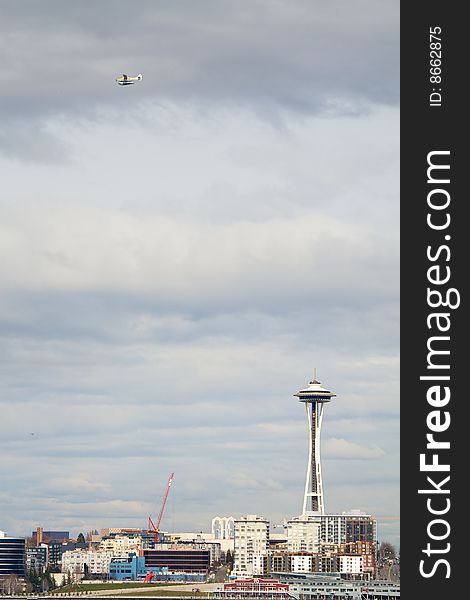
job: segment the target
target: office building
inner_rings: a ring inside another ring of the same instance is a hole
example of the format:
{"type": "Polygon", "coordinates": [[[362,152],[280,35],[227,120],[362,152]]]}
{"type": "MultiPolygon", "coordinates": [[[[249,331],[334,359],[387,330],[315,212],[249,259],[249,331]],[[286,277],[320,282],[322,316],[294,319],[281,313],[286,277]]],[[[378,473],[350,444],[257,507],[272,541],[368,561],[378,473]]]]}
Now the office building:
{"type": "Polygon", "coordinates": [[[112,580],[124,581],[125,580],[131,580],[144,579],[147,574],[147,571],[145,567],[145,558],[134,553],[130,553],[125,557],[113,557],[109,563],[108,572],[108,578],[112,580]]]}
{"type": "Polygon", "coordinates": [[[171,572],[179,572],[207,574],[210,567],[210,551],[207,549],[199,549],[189,548],[185,546],[178,546],[174,547],[153,549],[146,549],[142,551],[145,561],[146,568],[157,569],[166,568],[171,572]]]}
{"type": "Polygon", "coordinates": [[[7,536],[5,532],[0,531],[0,579],[11,575],[15,575],[19,577],[25,577],[25,538],[7,536]]]}

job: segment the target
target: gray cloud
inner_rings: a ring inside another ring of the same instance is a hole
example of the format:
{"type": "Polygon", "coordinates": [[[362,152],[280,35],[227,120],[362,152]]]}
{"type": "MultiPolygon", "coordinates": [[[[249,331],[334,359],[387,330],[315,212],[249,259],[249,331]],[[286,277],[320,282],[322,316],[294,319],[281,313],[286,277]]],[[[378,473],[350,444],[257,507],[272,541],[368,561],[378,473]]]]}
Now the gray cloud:
{"type": "Polygon", "coordinates": [[[4,61],[4,78],[1,108],[4,115],[0,136],[6,154],[42,161],[60,154],[60,146],[41,124],[42,119],[62,114],[95,118],[101,106],[126,110],[145,99],[152,102],[169,101],[213,106],[222,104],[246,106],[259,115],[277,120],[280,109],[308,112],[356,113],[366,110],[370,102],[393,104],[398,103],[398,4],[365,0],[352,4],[346,1],[324,4],[302,1],[291,4],[282,1],[224,2],[222,7],[211,1],[194,2],[180,1],[170,5],[146,1],[82,3],[79,10],[67,7],[58,0],[19,3],[6,0],[2,5],[2,22],[0,26],[0,47],[4,61]],[[119,89],[112,80],[121,71],[145,73],[145,85],[119,89]],[[29,144],[21,142],[25,124],[31,132],[29,144]]]}
{"type": "Polygon", "coordinates": [[[146,73],[146,85],[136,90],[117,90],[122,95],[129,92],[179,100],[199,98],[260,102],[265,106],[268,101],[309,110],[329,98],[356,97],[379,102],[398,102],[398,3],[361,0],[353,5],[345,0],[328,4],[301,1],[296,3],[256,1],[242,4],[232,1],[222,3],[179,1],[170,5],[146,1],[85,3],[73,10],[57,0],[47,0],[39,6],[34,2],[3,2],[3,46],[8,58],[5,102],[15,110],[22,109],[47,111],[81,107],[109,101],[117,93],[108,86],[117,72],[127,69],[146,73]],[[34,90],[34,100],[27,95],[34,90]]]}
{"type": "Polygon", "coordinates": [[[329,511],[360,507],[378,513],[391,540],[397,541],[398,415],[398,109],[398,5],[388,2],[249,2],[156,2],[44,3],[3,2],[0,42],[5,59],[0,166],[9,174],[2,183],[0,238],[0,356],[2,415],[0,529],[23,534],[40,524],[75,531],[120,524],[144,526],[147,514],[155,510],[168,472],[177,473],[164,525],[170,529],[207,529],[213,515],[259,512],[278,522],[300,509],[307,444],[303,410],[292,394],[308,381],[313,366],[338,395],[328,407],[323,430],[325,487],[329,511]],[[117,72],[143,71],[143,85],[120,89],[112,81],[117,72]]]}

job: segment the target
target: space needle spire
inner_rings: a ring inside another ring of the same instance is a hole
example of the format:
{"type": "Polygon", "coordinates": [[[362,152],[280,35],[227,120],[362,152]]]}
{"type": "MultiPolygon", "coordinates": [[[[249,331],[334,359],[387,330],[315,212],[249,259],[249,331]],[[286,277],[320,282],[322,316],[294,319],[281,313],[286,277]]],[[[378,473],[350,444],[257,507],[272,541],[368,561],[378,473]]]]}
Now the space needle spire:
{"type": "Polygon", "coordinates": [[[306,412],[309,430],[309,451],[304,494],[302,514],[304,515],[311,511],[320,514],[324,514],[324,502],[322,482],[320,452],[320,436],[323,417],[324,403],[329,401],[337,395],[322,386],[316,378],[316,369],[314,369],[314,375],[313,379],[306,388],[300,390],[294,396],[298,397],[300,402],[305,402],[306,412]]]}

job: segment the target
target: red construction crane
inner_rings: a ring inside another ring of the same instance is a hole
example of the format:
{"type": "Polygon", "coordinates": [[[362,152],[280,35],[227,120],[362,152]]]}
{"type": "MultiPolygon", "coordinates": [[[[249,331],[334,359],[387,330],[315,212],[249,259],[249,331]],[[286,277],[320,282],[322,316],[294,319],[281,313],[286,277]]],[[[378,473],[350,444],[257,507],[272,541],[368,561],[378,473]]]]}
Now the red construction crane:
{"type": "Polygon", "coordinates": [[[148,532],[154,534],[154,539],[155,543],[158,543],[158,537],[160,525],[163,515],[166,503],[172,482],[173,481],[174,473],[171,473],[169,476],[165,491],[160,510],[158,517],[155,523],[154,523],[150,515],[148,518],[148,532]]]}

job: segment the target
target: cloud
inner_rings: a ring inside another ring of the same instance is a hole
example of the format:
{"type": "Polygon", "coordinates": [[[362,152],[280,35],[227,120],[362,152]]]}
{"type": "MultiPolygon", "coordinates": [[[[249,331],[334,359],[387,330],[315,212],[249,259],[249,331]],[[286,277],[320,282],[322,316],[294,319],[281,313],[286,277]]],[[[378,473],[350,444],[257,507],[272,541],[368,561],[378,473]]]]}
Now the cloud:
{"type": "Polygon", "coordinates": [[[125,1],[84,5],[80,11],[65,10],[59,0],[45,0],[40,8],[33,2],[18,3],[6,0],[0,26],[0,50],[4,59],[2,110],[6,117],[0,126],[0,148],[7,156],[41,163],[68,159],[60,142],[47,129],[48,120],[81,118],[96,121],[103,112],[136,110],[143,101],[159,105],[167,102],[195,106],[204,114],[222,106],[232,109],[243,107],[260,118],[282,123],[284,110],[302,114],[320,113],[328,116],[341,114],[360,115],[368,112],[371,103],[398,106],[399,4],[362,0],[353,7],[346,0],[337,0],[334,4],[314,5],[306,0],[290,4],[284,1],[268,3],[259,0],[242,5],[232,0],[224,3],[223,11],[216,9],[212,0],[195,3],[181,1],[169,7],[145,0],[132,4],[125,1]],[[113,82],[117,74],[144,72],[142,85],[120,88],[113,82]]]}
{"type": "Polygon", "coordinates": [[[340,438],[330,438],[324,442],[324,455],[326,459],[355,460],[372,460],[379,459],[384,456],[384,452],[380,447],[375,445],[369,446],[363,445],[340,438]]]}
{"type": "Polygon", "coordinates": [[[83,531],[117,524],[143,526],[157,505],[169,472],[176,473],[165,516],[167,529],[206,530],[214,514],[262,513],[277,522],[300,511],[308,443],[304,412],[293,394],[309,380],[313,367],[338,396],[329,404],[323,427],[324,481],[328,510],[343,510],[353,505],[385,515],[397,515],[398,455],[398,4],[337,2],[314,7],[311,2],[203,2],[99,2],[78,8],[55,2],[3,2],[0,42],[4,57],[0,166],[8,175],[2,182],[0,241],[0,360],[2,410],[0,528],[23,535],[37,526],[83,531]],[[143,71],[143,84],[121,89],[113,83],[116,73],[143,71]]]}
{"type": "Polygon", "coordinates": [[[104,491],[108,491],[110,487],[101,481],[93,481],[85,474],[76,473],[76,475],[68,477],[58,477],[50,479],[47,481],[46,485],[49,491],[64,497],[80,492],[80,495],[91,495],[95,497],[104,491]]]}
{"type": "Polygon", "coordinates": [[[269,478],[261,478],[253,477],[246,473],[235,473],[230,476],[229,483],[230,486],[243,491],[251,490],[273,490],[275,491],[283,489],[282,484],[278,481],[273,480],[269,478]]]}
{"type": "Polygon", "coordinates": [[[182,299],[191,297],[191,303],[216,304],[220,307],[234,304],[257,305],[277,289],[278,302],[298,303],[298,298],[313,295],[321,300],[338,295],[338,290],[349,290],[349,303],[360,292],[367,291],[368,295],[389,293],[386,262],[387,252],[384,246],[382,260],[377,257],[377,241],[359,225],[349,225],[314,214],[295,219],[275,219],[261,223],[239,223],[217,226],[160,217],[139,218],[124,212],[69,204],[67,208],[52,206],[37,214],[33,207],[26,213],[13,210],[3,223],[2,271],[4,287],[82,291],[100,288],[119,291],[125,287],[128,293],[150,292],[157,295],[160,302],[180,304],[182,299]],[[353,262],[366,272],[358,274],[351,268],[353,262]],[[305,271],[316,272],[316,279],[305,278],[305,271]],[[285,289],[278,290],[278,279],[282,275],[285,289]],[[311,231],[316,228],[322,231],[321,237],[312,236],[311,231]]]}
{"type": "Polygon", "coordinates": [[[71,152],[71,148],[53,133],[48,130],[47,123],[35,123],[32,131],[32,123],[18,118],[13,118],[0,125],[0,153],[4,154],[8,160],[14,159],[36,164],[52,164],[56,165],[65,163],[69,160],[71,152]]]}
{"type": "Polygon", "coordinates": [[[211,2],[178,2],[170,7],[142,0],[134,4],[104,1],[96,5],[85,5],[79,12],[66,10],[58,0],[46,0],[39,10],[35,3],[5,2],[2,41],[7,61],[4,104],[13,112],[45,113],[50,111],[81,110],[103,103],[129,101],[130,95],[175,99],[204,99],[226,102],[249,102],[265,108],[270,103],[290,106],[294,109],[308,110],[322,105],[328,97],[355,97],[396,103],[398,99],[398,6],[393,3],[375,3],[363,0],[353,8],[346,0],[330,5],[315,5],[305,0],[292,5],[282,1],[270,3],[256,1],[242,6],[237,2],[225,2],[223,11],[211,2]],[[117,89],[112,80],[120,71],[143,71],[145,85],[128,89],[117,89]],[[28,93],[34,89],[35,102],[28,101],[28,93]]]}

